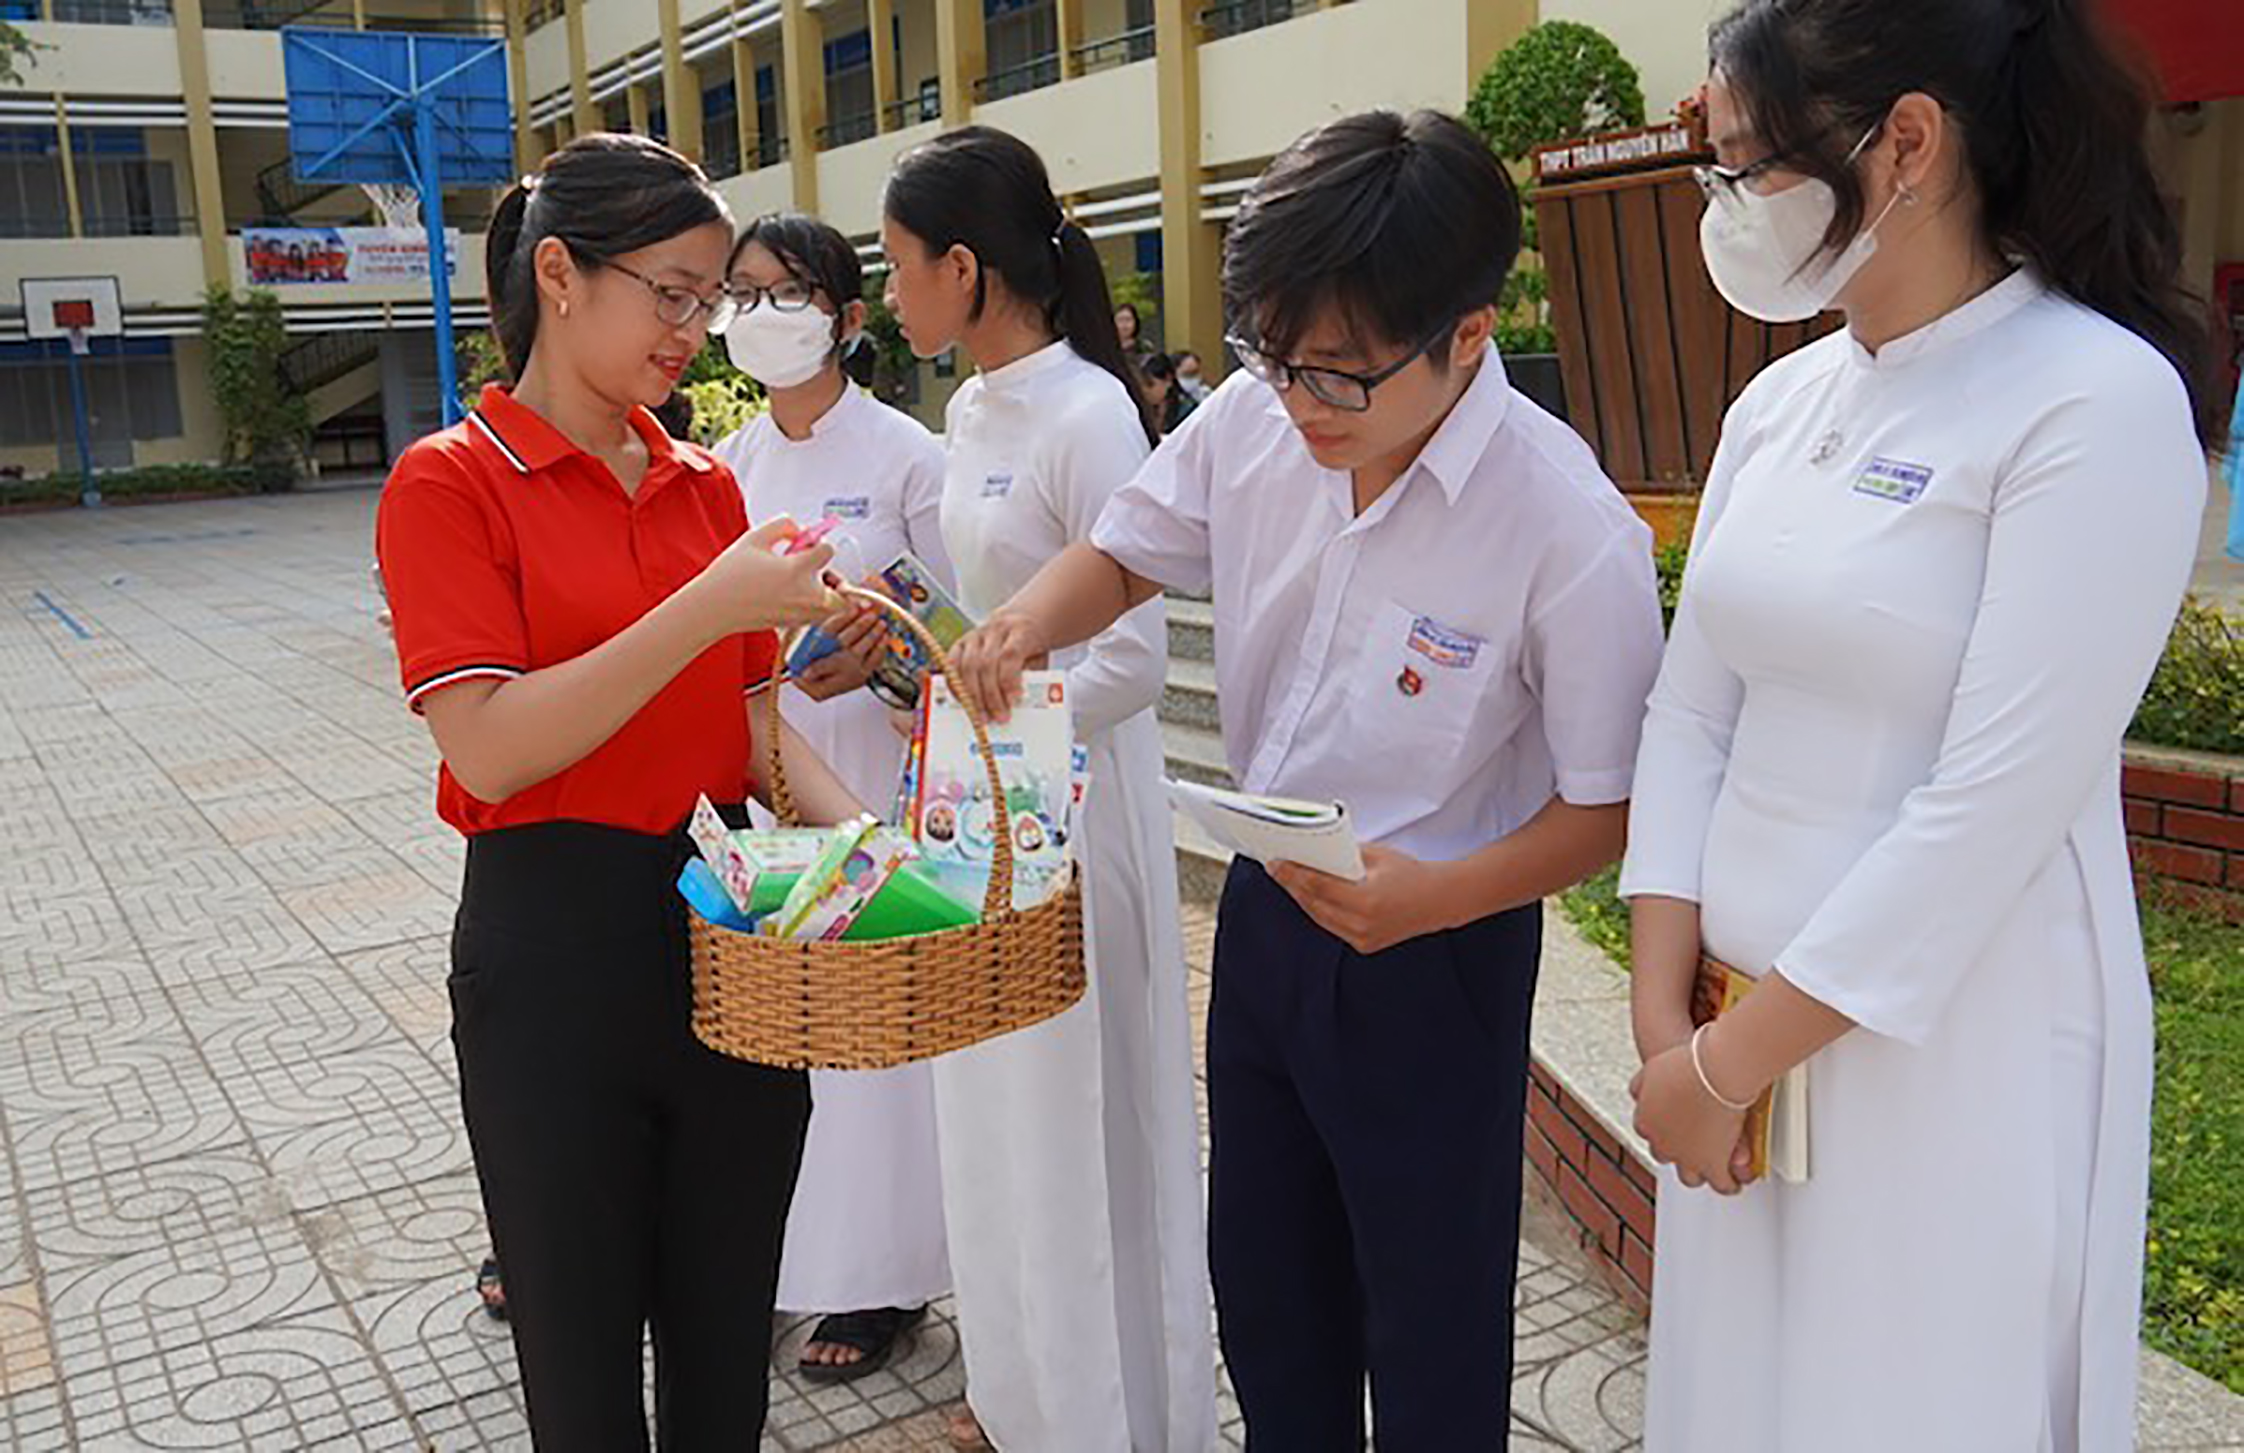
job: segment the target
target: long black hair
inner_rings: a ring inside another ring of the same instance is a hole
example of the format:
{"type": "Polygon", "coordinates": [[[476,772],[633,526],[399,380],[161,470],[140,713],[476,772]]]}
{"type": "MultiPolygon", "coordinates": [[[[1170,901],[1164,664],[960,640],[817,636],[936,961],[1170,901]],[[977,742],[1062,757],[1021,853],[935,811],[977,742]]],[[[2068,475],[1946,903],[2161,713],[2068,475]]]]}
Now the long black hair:
{"type": "MultiPolygon", "coordinates": [[[[1248,191],[1227,235],[1222,274],[1226,310],[1237,327],[1266,352],[1289,355],[1325,307],[1336,307],[1364,341],[1430,349],[1444,326],[1497,301],[1521,246],[1522,222],[1518,191],[1489,146],[1455,118],[1429,109],[1405,115],[1379,109],[1336,119],[1298,139],[1277,156],[1248,191]]],[[[1435,369],[1447,368],[1447,350],[1431,349],[1435,369]]]]}
{"type": "Polygon", "coordinates": [[[537,245],[546,237],[560,238],[579,269],[594,270],[613,259],[715,222],[730,225],[730,212],[697,165],[652,139],[627,134],[595,133],[579,137],[545,158],[537,173],[509,189],[494,213],[486,231],[486,281],[494,334],[510,373],[519,378],[534,345],[539,315],[533,260],[537,245]]]}
{"type": "Polygon", "coordinates": [[[862,301],[864,284],[862,261],[854,247],[840,231],[824,221],[799,213],[771,213],[753,220],[738,236],[731,257],[735,266],[744,248],[756,243],[770,251],[793,279],[824,293],[835,311],[834,348],[839,349],[844,314],[852,303],[862,301]]]}
{"type": "Polygon", "coordinates": [[[2161,191],[2144,143],[2153,105],[2145,74],[2118,51],[2087,0],[1748,0],[1710,30],[1711,62],[1738,93],[1761,141],[1794,169],[1831,185],[1840,205],[1826,243],[1842,247],[1860,231],[1868,207],[1862,180],[1846,162],[1846,151],[1905,95],[1920,91],[1939,102],[1959,128],[1989,245],[2034,267],[2053,288],[2138,334],[2171,360],[2190,390],[2202,439],[2209,443],[2220,433],[2206,314],[2183,286],[2181,230],[2161,191]]]}
{"type": "Polygon", "coordinates": [[[889,181],[884,204],[887,216],[939,254],[962,245],[977,257],[981,270],[971,317],[978,319],[987,301],[986,280],[994,272],[1013,294],[1042,309],[1048,327],[1121,383],[1136,407],[1148,441],[1158,442],[1159,431],[1122,349],[1105,274],[1093,242],[1080,226],[1067,219],[1053,194],[1045,164],[1033,148],[1008,133],[984,126],[969,126],[943,134],[902,155],[889,181]]]}

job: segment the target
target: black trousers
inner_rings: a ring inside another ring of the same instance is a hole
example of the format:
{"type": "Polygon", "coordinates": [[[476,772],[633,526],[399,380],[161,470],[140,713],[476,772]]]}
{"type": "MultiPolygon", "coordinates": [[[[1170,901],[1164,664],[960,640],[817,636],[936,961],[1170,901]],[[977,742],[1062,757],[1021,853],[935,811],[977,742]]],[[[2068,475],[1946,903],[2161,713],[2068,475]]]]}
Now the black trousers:
{"type": "Polygon", "coordinates": [[[1379,1453],[1479,1453],[1507,1447],[1529,1020],[1541,935],[1539,904],[1361,958],[1317,926],[1259,866],[1241,860],[1226,885],[1218,925],[1207,1044],[1211,1123],[1211,1254],[1223,1350],[1245,1416],[1249,1453],[1357,1453],[1364,1447],[1364,1385],[1368,1374],[1379,1453]]]}
{"type": "Polygon", "coordinates": [[[767,1407],[773,1308],[782,1238],[811,1105],[806,1075],[732,1061],[701,1046],[690,1033],[690,982],[681,908],[673,884],[686,852],[681,842],[580,823],[555,823],[491,833],[471,841],[449,982],[465,1115],[496,1251],[504,1266],[509,1311],[534,1440],[541,1453],[645,1449],[642,1338],[650,1328],[655,1349],[657,1446],[669,1453],[756,1448],[767,1407]]]}

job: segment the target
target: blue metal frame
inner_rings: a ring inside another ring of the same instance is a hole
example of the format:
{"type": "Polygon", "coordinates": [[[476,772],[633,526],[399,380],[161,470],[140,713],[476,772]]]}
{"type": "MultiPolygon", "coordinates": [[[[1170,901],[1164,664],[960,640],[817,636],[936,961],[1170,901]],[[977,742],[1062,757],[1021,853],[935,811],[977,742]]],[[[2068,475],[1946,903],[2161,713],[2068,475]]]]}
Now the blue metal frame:
{"type": "Polygon", "coordinates": [[[447,427],[461,419],[452,333],[451,258],[446,247],[441,188],[447,184],[504,183],[514,174],[513,128],[504,41],[404,32],[359,33],[289,26],[282,31],[292,157],[298,181],[411,184],[419,191],[428,250],[442,416],[447,427]]]}

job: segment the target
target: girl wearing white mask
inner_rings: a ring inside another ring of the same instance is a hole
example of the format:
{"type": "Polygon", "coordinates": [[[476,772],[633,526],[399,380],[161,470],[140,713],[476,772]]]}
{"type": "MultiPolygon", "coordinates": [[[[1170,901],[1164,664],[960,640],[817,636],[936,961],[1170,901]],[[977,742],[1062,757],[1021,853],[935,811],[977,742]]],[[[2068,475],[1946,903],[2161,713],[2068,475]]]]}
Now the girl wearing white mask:
{"type": "MultiPolygon", "coordinates": [[[[853,387],[841,365],[863,333],[862,271],[856,251],[834,227],[802,215],[762,217],[742,231],[729,264],[726,287],[738,310],[723,333],[729,358],[768,391],[770,410],[715,447],[739,481],[753,520],[785,514],[806,525],[831,516],[841,521],[834,538],[863,570],[879,570],[908,549],[948,586],[950,572],[939,525],[943,470],[942,448],[924,426],[853,387]]],[[[826,1314],[812,1332],[798,1369],[809,1382],[850,1382],[887,1364],[900,1338],[950,1286],[930,1072],[917,1064],[878,1073],[812,1073],[813,1114],[787,1230],[777,1301],[786,1310],[826,1314]]],[[[879,811],[895,793],[903,747],[883,704],[864,688],[886,632],[867,614],[827,623],[846,647],[809,667],[782,699],[785,716],[859,799],[879,811]]]]}
{"type": "Polygon", "coordinates": [[[2143,148],[2149,107],[2076,0],[1750,0],[1713,30],[1704,248],[1713,280],[1737,308],[1775,322],[1840,307],[1848,327],[1768,368],[1732,407],[1705,494],[1689,576],[1642,744],[1623,890],[1634,908],[1637,1125],[1663,1163],[1646,1442],[1649,1453],[2109,1451],[2132,1447],[2151,1082],[2151,1010],[2119,802],[2120,742],[2190,575],[2214,422],[2203,327],[2178,284],[2181,243],[2143,148]],[[1803,1063],[1808,1077],[1808,1179],[1743,1183],[1740,1108],[1803,1063]],[[1695,1032],[1688,999],[1702,953],[1759,979],[1741,1005],[1695,1032]]]}

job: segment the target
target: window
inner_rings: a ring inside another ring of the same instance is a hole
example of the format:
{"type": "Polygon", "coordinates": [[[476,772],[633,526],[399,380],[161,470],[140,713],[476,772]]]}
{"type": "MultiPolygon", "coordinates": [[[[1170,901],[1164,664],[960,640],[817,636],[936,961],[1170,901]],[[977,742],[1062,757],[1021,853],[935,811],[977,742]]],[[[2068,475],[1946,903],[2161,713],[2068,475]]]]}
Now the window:
{"type": "Polygon", "coordinates": [[[828,144],[838,146],[865,139],[877,133],[877,124],[869,30],[858,30],[825,43],[824,60],[828,144]]]}
{"type": "Polygon", "coordinates": [[[774,67],[767,65],[758,68],[756,75],[756,100],[758,155],[758,165],[765,167],[775,165],[786,157],[785,139],[782,133],[777,91],[777,75],[774,67]]]}
{"type": "Polygon", "coordinates": [[[69,236],[69,229],[57,134],[52,127],[0,127],[0,236],[24,238],[69,236]]]}
{"type": "Polygon", "coordinates": [[[985,0],[987,76],[983,86],[984,99],[998,99],[1054,84],[1059,80],[1059,30],[1054,0],[985,0]]]}
{"type": "MultiPolygon", "coordinates": [[[[180,437],[183,431],[176,366],[169,339],[96,338],[92,354],[81,362],[96,463],[99,467],[131,463],[131,441],[180,437]]],[[[0,447],[56,446],[60,468],[78,467],[68,364],[51,342],[0,345],[0,447]]]]}
{"type": "Polygon", "coordinates": [[[724,178],[738,174],[741,169],[737,88],[732,81],[705,88],[702,101],[703,118],[704,170],[713,178],[724,178]]]}

